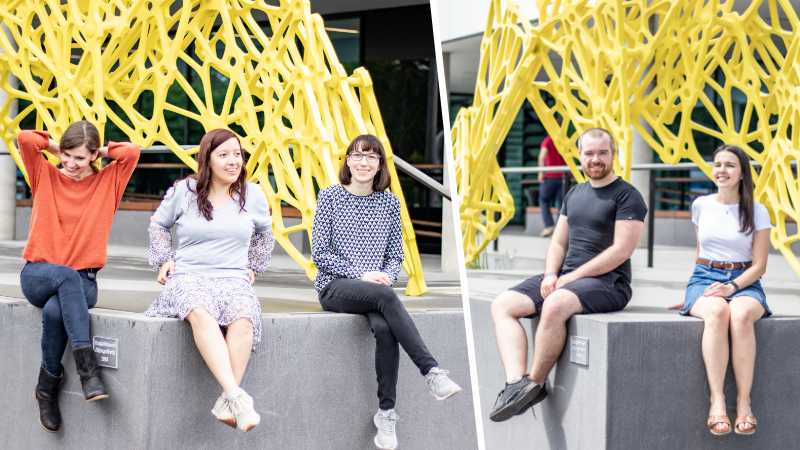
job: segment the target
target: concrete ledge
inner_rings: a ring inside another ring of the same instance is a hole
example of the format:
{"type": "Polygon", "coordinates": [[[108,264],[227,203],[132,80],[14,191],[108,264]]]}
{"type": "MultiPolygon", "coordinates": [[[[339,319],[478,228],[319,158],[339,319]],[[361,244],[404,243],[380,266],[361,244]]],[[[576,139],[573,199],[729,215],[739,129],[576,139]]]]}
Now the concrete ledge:
{"type": "MultiPolygon", "coordinates": [[[[40,357],[41,312],[23,300],[0,298],[0,397],[7,403],[0,413],[0,448],[140,449],[187,448],[371,449],[374,430],[371,420],[377,406],[373,353],[375,343],[363,316],[320,313],[264,315],[264,337],[249,366],[243,386],[254,398],[263,423],[249,434],[238,432],[216,422],[209,411],[220,391],[193,344],[189,326],[175,319],[147,318],[140,314],[103,310],[92,310],[93,335],[119,338],[119,369],[102,369],[111,397],[109,401],[85,403],[71,358],[65,357],[66,378],[60,399],[65,424],[59,433],[47,433],[40,427],[33,394],[40,357]]],[[[401,419],[396,430],[403,449],[471,449],[477,446],[462,312],[425,311],[412,314],[431,351],[465,391],[444,402],[436,401],[427,391],[424,380],[405,354],[401,359],[397,408],[401,419]]]]}
{"type": "MultiPolygon", "coordinates": [[[[703,325],[699,319],[685,317],[657,308],[632,307],[624,312],[575,317],[568,323],[569,335],[588,338],[588,366],[570,362],[578,354],[572,354],[568,338],[567,346],[550,378],[550,396],[526,414],[498,424],[487,419],[504,377],[493,337],[488,301],[471,301],[475,336],[487,336],[475,342],[482,413],[488,449],[658,449],[755,448],[764,449],[795,448],[800,437],[797,421],[800,410],[800,355],[796,348],[800,338],[800,317],[773,317],[757,322],[757,354],[755,380],[752,392],[752,407],[760,422],[757,434],[749,437],[732,434],[723,438],[712,438],[704,426],[708,409],[708,391],[700,347],[703,325]]],[[[735,420],[735,386],[730,366],[725,386],[729,415],[735,420]]],[[[535,331],[536,319],[524,321],[529,337],[535,331]]]]}

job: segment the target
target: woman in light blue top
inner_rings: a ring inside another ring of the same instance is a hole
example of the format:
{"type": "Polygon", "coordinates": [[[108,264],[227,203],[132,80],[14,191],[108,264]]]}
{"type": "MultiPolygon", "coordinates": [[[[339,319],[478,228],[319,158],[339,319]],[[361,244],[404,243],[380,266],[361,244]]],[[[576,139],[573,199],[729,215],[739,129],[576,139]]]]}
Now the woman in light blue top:
{"type": "Polygon", "coordinates": [[[190,323],[198,350],[223,391],[212,409],[216,419],[247,432],[259,424],[260,417],[253,407],[253,399],[239,387],[252,350],[261,338],[261,308],[252,286],[256,274],[266,270],[274,243],[271,231],[271,221],[265,197],[259,186],[245,181],[244,154],[236,134],[219,128],[206,133],[200,143],[197,175],[177,182],[169,191],[151,219],[149,257],[151,265],[159,270],[158,281],[166,287],[145,313],[152,316],[177,317],[190,323]],[[174,251],[170,230],[174,232],[177,243],[174,251]],[[220,327],[227,329],[224,336],[220,327]]]}

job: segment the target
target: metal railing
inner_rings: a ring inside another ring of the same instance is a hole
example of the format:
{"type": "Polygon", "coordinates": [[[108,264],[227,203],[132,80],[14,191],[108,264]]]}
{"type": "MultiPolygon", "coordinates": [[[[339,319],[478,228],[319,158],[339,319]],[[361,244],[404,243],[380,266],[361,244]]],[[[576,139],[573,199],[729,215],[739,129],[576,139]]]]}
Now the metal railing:
{"type": "MultiPolygon", "coordinates": [[[[649,179],[648,184],[649,188],[648,203],[650,209],[647,223],[648,231],[647,246],[648,250],[647,263],[647,267],[652,268],[654,260],[654,239],[656,213],[653,207],[656,203],[657,181],[669,181],[676,182],[679,178],[659,177],[653,177],[653,170],[673,171],[684,170],[699,169],[698,165],[690,162],[673,164],[655,163],[632,164],[631,171],[640,171],[647,170],[649,173],[649,179]]],[[[501,172],[508,174],[536,174],[542,172],[571,172],[570,166],[560,166],[538,167],[505,167],[501,168],[501,172]]],[[[712,180],[705,178],[688,178],[688,180],[695,181],[704,181],[713,182],[712,180]]],[[[750,161],[750,164],[755,167],[760,167],[761,163],[757,161],[750,161]]],[[[791,161],[790,165],[797,171],[797,161],[791,161]]],[[[581,166],[577,166],[579,170],[581,166]]]]}
{"type": "MultiPolygon", "coordinates": [[[[422,164],[416,166],[404,160],[396,155],[393,155],[395,166],[399,171],[407,175],[415,181],[419,183],[425,188],[435,193],[448,200],[451,200],[451,196],[447,189],[440,182],[423,172],[420,168],[433,169],[439,169],[444,167],[437,164],[422,164]]],[[[179,162],[171,163],[160,162],[146,163],[139,162],[136,169],[187,169],[188,167],[184,164],[179,162]]],[[[155,145],[140,149],[143,154],[157,155],[164,154],[172,154],[171,149],[165,145],[155,145]]],[[[431,227],[441,229],[443,225],[439,222],[412,219],[412,223],[416,225],[431,227]]],[[[415,230],[416,233],[422,236],[435,237],[441,237],[441,232],[421,230],[415,230]]],[[[162,198],[159,196],[151,196],[144,194],[133,194],[133,197],[149,200],[162,198]]],[[[180,147],[185,150],[193,149],[197,147],[196,145],[181,145],[180,147]]],[[[10,155],[8,151],[0,153],[0,155],[10,155]]],[[[130,193],[125,195],[131,197],[130,193]]]]}
{"type": "MultiPolygon", "coordinates": [[[[451,200],[450,194],[444,186],[436,180],[423,172],[410,163],[395,155],[392,155],[396,168],[424,186],[438,193],[447,200],[451,200]]],[[[141,150],[143,153],[156,154],[166,154],[171,153],[169,147],[162,145],[154,145],[141,150]]],[[[139,165],[143,168],[150,166],[154,168],[165,168],[171,163],[155,163],[147,164],[139,165]]],[[[182,168],[186,166],[178,163],[174,163],[174,167],[169,166],[171,168],[182,168]]],[[[196,146],[186,145],[181,145],[181,148],[186,149],[196,148],[196,146]]]]}

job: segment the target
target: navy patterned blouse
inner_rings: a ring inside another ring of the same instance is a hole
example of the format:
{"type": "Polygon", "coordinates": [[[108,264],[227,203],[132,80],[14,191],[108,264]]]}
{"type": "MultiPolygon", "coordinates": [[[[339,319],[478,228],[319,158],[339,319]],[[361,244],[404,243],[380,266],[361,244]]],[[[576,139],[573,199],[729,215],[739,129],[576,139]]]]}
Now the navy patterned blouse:
{"type": "Polygon", "coordinates": [[[399,273],[403,259],[402,235],[399,200],[389,191],[376,192],[365,196],[353,195],[341,185],[335,185],[319,191],[312,232],[312,258],[318,269],[318,273],[315,282],[315,289],[319,292],[331,281],[338,278],[359,279],[364,272],[378,271],[386,273],[394,284],[399,273]]]}

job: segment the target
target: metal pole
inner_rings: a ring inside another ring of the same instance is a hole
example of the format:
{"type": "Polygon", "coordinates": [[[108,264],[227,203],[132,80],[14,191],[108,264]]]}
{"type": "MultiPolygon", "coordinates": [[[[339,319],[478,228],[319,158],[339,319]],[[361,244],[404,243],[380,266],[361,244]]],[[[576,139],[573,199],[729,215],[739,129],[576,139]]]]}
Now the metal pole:
{"type": "Polygon", "coordinates": [[[449,191],[440,183],[431,177],[424,173],[396,155],[393,155],[395,166],[398,170],[405,173],[426,187],[439,194],[447,200],[451,200],[449,191]]]}
{"type": "MultiPolygon", "coordinates": [[[[697,164],[689,162],[675,164],[655,163],[651,163],[635,164],[631,165],[631,170],[635,171],[640,170],[683,170],[697,168],[697,164]]],[[[544,171],[553,172],[572,172],[568,166],[551,166],[547,167],[500,167],[501,173],[513,173],[520,174],[544,172],[544,171]]],[[[760,167],[762,163],[752,160],[750,162],[751,166],[760,167]]],[[[790,166],[797,167],[797,161],[791,161],[790,166]]],[[[577,166],[579,170],[581,166],[577,166]]]]}
{"type": "Polygon", "coordinates": [[[686,184],[684,183],[679,183],[680,187],[680,208],[681,210],[685,209],[686,184]]]}
{"type": "Polygon", "coordinates": [[[651,169],[649,172],[649,209],[650,209],[648,217],[648,241],[647,246],[648,248],[647,265],[648,269],[653,267],[654,249],[654,237],[655,217],[657,208],[656,207],[656,182],[654,174],[651,169]]]}

